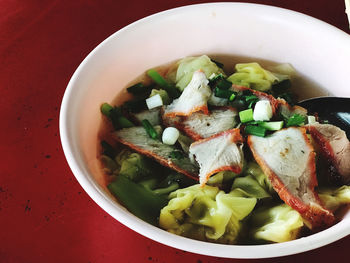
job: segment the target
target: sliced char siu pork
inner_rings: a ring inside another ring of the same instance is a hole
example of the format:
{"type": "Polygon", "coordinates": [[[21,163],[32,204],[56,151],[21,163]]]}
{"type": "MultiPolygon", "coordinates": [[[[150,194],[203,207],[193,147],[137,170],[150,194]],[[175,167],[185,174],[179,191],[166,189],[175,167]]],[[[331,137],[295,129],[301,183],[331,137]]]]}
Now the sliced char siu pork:
{"type": "Polygon", "coordinates": [[[219,107],[211,111],[209,115],[199,112],[194,113],[187,117],[167,117],[163,115],[163,123],[167,126],[171,126],[175,127],[183,132],[194,140],[198,140],[206,138],[221,132],[227,130],[234,128],[237,124],[236,117],[238,113],[234,108],[230,107],[219,107]]]}
{"type": "MultiPolygon", "coordinates": [[[[142,154],[152,158],[159,162],[159,163],[172,169],[180,173],[187,175],[193,179],[198,180],[198,167],[192,163],[187,154],[180,152],[181,156],[180,158],[173,158],[172,155],[173,152],[179,152],[180,150],[176,149],[176,147],[172,145],[163,144],[160,140],[150,138],[146,131],[143,127],[133,127],[129,128],[126,128],[116,131],[113,135],[115,139],[121,143],[142,154]]],[[[153,127],[158,131],[162,130],[160,126],[153,127]]]]}
{"type": "Polygon", "coordinates": [[[242,86],[232,85],[232,87],[233,91],[237,92],[250,91],[253,95],[257,96],[260,100],[267,100],[271,103],[272,111],[274,116],[277,114],[281,114],[286,117],[290,117],[294,114],[299,114],[303,116],[307,116],[307,110],[304,108],[300,106],[292,106],[287,103],[284,99],[280,98],[277,99],[271,95],[264,92],[257,91],[247,87],[242,86]]]}
{"type": "Polygon", "coordinates": [[[327,162],[328,163],[330,180],[331,181],[338,184],[350,184],[350,143],[347,137],[345,132],[339,128],[333,125],[329,124],[324,124],[314,123],[316,124],[308,125],[307,127],[314,141],[318,146],[320,153],[327,162]]]}
{"type": "Polygon", "coordinates": [[[242,170],[244,158],[242,149],[243,147],[243,140],[239,129],[232,129],[217,134],[205,139],[200,140],[192,143],[189,150],[191,155],[198,163],[200,167],[199,179],[201,186],[205,185],[211,175],[221,171],[232,171],[239,174],[242,170]]]}
{"type": "Polygon", "coordinates": [[[303,128],[290,127],[276,132],[267,137],[248,136],[248,144],[252,152],[255,159],[268,177],[271,182],[273,187],[283,201],[301,214],[309,227],[313,229],[322,228],[330,225],[334,223],[334,215],[328,210],[323,207],[317,194],[314,189],[317,185],[315,166],[315,154],[312,146],[306,134],[306,130],[303,128]]]}
{"type": "Polygon", "coordinates": [[[208,81],[204,72],[200,70],[193,72],[193,76],[189,84],[187,85],[179,98],[174,100],[171,104],[166,107],[165,106],[164,115],[168,117],[183,116],[188,116],[195,112],[201,111],[206,114],[208,114],[207,102],[211,95],[211,91],[208,85],[209,81],[208,81]]]}

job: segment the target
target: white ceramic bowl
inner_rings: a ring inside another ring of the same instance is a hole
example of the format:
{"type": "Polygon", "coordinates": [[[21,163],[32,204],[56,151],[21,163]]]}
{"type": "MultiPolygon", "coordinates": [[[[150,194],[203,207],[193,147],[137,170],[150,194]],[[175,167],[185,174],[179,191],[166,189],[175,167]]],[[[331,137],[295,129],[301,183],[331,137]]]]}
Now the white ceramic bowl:
{"type": "MultiPolygon", "coordinates": [[[[97,134],[101,119],[99,107],[102,102],[110,102],[122,88],[147,69],[187,56],[197,54],[230,54],[264,59],[280,62],[289,62],[300,72],[307,76],[311,82],[325,89],[330,93],[339,96],[350,96],[350,91],[347,80],[350,74],[350,37],[336,28],[314,18],[295,12],[275,7],[252,4],[234,3],[217,3],[182,7],[159,13],[140,20],[122,29],[111,36],[94,49],[81,64],[74,74],[69,83],[62,102],[60,117],[60,132],[63,149],[70,167],[79,182],[92,199],[108,213],[120,222],[141,234],[161,243],[184,250],[207,255],[232,258],[259,258],[289,255],[313,249],[335,241],[350,234],[350,212],[342,221],[330,228],[316,234],[293,241],[277,244],[245,246],[215,244],[193,240],[172,234],[146,223],[130,213],[113,199],[103,186],[103,179],[97,159],[97,134]]],[[[308,93],[309,89],[304,88],[303,92],[308,93]]]]}

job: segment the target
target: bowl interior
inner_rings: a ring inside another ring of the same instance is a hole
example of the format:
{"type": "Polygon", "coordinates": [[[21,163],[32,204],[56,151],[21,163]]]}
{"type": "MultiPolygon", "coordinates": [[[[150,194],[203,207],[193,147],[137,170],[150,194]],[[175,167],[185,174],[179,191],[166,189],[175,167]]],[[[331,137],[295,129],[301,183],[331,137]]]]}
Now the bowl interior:
{"type": "Polygon", "coordinates": [[[249,58],[260,59],[284,63],[291,63],[302,76],[298,81],[297,89],[306,97],[329,94],[340,96],[350,96],[347,80],[350,67],[350,37],[339,30],[323,22],[301,14],[283,9],[261,5],[233,3],[219,3],[188,6],[163,12],[138,21],[117,32],[102,43],[84,60],[73,76],[68,86],[62,103],[60,121],[60,131],[63,148],[71,169],[84,189],[102,208],[119,221],[138,232],[159,242],[188,251],[215,256],[241,258],[255,258],[281,256],[301,252],[321,246],[336,240],[350,233],[350,218],[349,214],[338,224],[326,230],[308,237],[280,244],[253,246],[232,246],[206,243],[173,235],[141,221],[115,202],[104,188],[103,178],[97,157],[98,133],[101,122],[100,106],[102,102],[111,102],[126,86],[131,81],[142,74],[147,69],[164,64],[189,55],[210,54],[220,57],[231,56],[245,57],[246,61],[234,62],[250,62],[249,58]]]}

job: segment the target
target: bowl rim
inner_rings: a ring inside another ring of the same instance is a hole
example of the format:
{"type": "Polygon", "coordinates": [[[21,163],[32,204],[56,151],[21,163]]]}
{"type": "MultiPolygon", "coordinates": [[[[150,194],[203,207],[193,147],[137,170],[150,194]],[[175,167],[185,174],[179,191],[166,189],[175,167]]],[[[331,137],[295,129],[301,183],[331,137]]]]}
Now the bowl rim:
{"type": "Polygon", "coordinates": [[[170,9],[156,13],[138,20],[122,28],[108,37],[91,51],[80,64],[72,76],[64,93],[60,109],[59,124],[59,129],[61,142],[64,154],[71,170],[79,183],[86,192],[101,208],[118,221],[129,228],[148,238],[169,246],[179,249],[199,254],[211,256],[230,258],[269,258],[290,255],[300,253],[324,246],[340,239],[350,234],[350,228],[346,228],[342,227],[342,221],[331,227],[325,230],[309,236],[282,243],[259,245],[230,245],[218,244],[195,240],[173,234],[145,222],[132,214],[109,198],[101,187],[91,178],[85,175],[84,165],[76,159],[74,150],[75,144],[72,138],[68,120],[70,105],[75,84],[78,80],[83,68],[87,66],[97,52],[113,39],[118,37],[122,33],[136,27],[140,24],[156,19],[160,19],[165,16],[172,15],[187,9],[193,9],[211,7],[233,7],[237,8],[244,7],[252,7],[261,9],[265,11],[276,11],[281,12],[296,19],[302,19],[310,21],[330,32],[338,37],[350,42],[349,35],[343,31],[323,21],[296,11],[268,5],[250,3],[234,2],[218,2],[216,3],[205,3],[188,5],[170,9]]]}

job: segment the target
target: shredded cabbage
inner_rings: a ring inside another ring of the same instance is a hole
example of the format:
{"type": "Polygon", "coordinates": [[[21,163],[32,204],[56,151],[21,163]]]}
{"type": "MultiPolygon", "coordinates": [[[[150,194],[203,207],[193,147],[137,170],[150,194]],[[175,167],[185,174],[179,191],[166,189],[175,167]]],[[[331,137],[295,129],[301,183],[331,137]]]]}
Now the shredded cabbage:
{"type": "Polygon", "coordinates": [[[202,188],[197,184],[192,186],[172,192],[169,196],[171,200],[169,201],[168,205],[161,210],[159,221],[160,226],[168,231],[176,234],[201,240],[213,241],[223,243],[232,244],[236,242],[241,226],[241,221],[254,209],[257,199],[244,196],[241,192],[234,190],[227,194],[216,187],[206,185],[202,188]]]}

